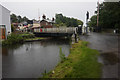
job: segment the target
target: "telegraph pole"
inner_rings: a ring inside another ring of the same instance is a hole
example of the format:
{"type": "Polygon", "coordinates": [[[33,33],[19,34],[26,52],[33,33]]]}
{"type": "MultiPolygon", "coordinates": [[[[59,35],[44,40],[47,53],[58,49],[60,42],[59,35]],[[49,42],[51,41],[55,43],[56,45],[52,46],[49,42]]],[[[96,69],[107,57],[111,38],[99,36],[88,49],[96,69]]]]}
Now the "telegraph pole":
{"type": "Polygon", "coordinates": [[[98,31],[99,23],[99,0],[98,0],[97,5],[98,5],[97,12],[97,29],[98,31]]]}
{"type": "Polygon", "coordinates": [[[40,11],[38,7],[38,13],[39,25],[40,23],[40,11]]]}
{"type": "Polygon", "coordinates": [[[40,10],[38,8],[38,18],[40,22],[40,10]]]}

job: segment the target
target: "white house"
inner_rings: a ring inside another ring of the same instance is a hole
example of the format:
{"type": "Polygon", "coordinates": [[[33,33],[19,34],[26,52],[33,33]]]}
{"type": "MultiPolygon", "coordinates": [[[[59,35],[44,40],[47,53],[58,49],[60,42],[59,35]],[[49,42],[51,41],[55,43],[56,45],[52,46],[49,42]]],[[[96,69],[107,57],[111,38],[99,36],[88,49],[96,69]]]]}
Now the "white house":
{"type": "Polygon", "coordinates": [[[0,4],[0,27],[1,31],[0,32],[2,32],[2,40],[4,35],[5,37],[9,34],[7,33],[11,33],[11,28],[10,15],[10,11],[6,8],[0,4]]]}

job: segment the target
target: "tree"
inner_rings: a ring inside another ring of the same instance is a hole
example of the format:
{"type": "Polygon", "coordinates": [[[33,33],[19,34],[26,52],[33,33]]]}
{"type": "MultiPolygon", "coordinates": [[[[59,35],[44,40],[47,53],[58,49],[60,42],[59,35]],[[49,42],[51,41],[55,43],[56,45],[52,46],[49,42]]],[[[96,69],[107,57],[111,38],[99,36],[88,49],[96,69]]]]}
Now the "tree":
{"type": "Polygon", "coordinates": [[[25,15],[22,19],[22,21],[28,21],[29,20],[25,15]]]}
{"type": "Polygon", "coordinates": [[[22,18],[20,15],[18,16],[14,14],[12,14],[10,15],[11,19],[11,23],[18,23],[16,22],[20,23],[24,21],[26,21],[26,23],[29,19],[25,16],[22,18]]]}
{"type": "Polygon", "coordinates": [[[64,16],[61,14],[56,14],[56,16],[54,17],[56,17],[55,21],[57,25],[62,26],[73,27],[77,27],[79,25],[83,25],[83,22],[82,21],[77,19],[71,18],[64,16]]]}
{"type": "Polygon", "coordinates": [[[77,20],[78,24],[79,25],[83,25],[83,22],[81,20],[77,20]]]}
{"type": "Polygon", "coordinates": [[[14,21],[14,23],[18,22],[17,16],[15,14],[11,14],[13,15],[10,15],[11,19],[12,24],[14,21]]]}
{"type": "Polygon", "coordinates": [[[88,24],[90,27],[95,27],[97,24],[97,15],[93,15],[90,19],[90,22],[89,20],[88,24]]]}
{"type": "MultiPolygon", "coordinates": [[[[111,29],[119,28],[120,30],[120,3],[118,2],[103,2],[105,3],[101,3],[99,7],[99,26],[103,28],[103,29],[108,28],[113,28],[111,29]]],[[[90,20],[89,25],[94,27],[96,24],[97,18],[94,14],[94,16],[92,16],[90,20]]],[[[96,14],[96,11],[95,12],[96,14]]]]}
{"type": "Polygon", "coordinates": [[[19,16],[17,16],[18,22],[19,24],[22,20],[22,18],[19,14],[19,16]]]}

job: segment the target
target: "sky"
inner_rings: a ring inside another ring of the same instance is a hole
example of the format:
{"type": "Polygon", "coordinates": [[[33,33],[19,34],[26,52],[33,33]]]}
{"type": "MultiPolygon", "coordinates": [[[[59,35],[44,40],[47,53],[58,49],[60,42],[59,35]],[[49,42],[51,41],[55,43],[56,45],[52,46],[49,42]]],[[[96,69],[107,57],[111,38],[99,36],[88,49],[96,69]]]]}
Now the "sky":
{"type": "MultiPolygon", "coordinates": [[[[29,18],[30,19],[37,19],[38,21],[40,15],[40,19],[42,19],[42,15],[45,14],[47,18],[53,19],[51,18],[56,16],[54,15],[57,14],[62,13],[64,16],[71,17],[78,19],[83,21],[85,25],[86,19],[86,14],[88,10],[89,13],[91,18],[92,14],[93,16],[96,9],[97,11],[96,6],[97,8],[97,2],[98,0],[83,0],[85,1],[81,0],[1,0],[0,4],[1,4],[9,10],[11,11],[11,15],[13,13],[17,15],[21,15],[22,17],[25,16],[29,18]]],[[[99,1],[100,3],[104,1],[103,0],[99,0],[99,1]]]]}

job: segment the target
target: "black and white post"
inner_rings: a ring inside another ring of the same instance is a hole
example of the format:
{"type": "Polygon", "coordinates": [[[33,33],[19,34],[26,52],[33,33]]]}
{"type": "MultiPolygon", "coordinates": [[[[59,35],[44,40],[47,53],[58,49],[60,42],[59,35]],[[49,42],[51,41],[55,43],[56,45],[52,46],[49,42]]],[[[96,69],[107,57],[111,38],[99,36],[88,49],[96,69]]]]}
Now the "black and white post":
{"type": "Polygon", "coordinates": [[[86,19],[86,35],[88,32],[88,22],[89,16],[89,12],[87,10],[86,19]]]}

